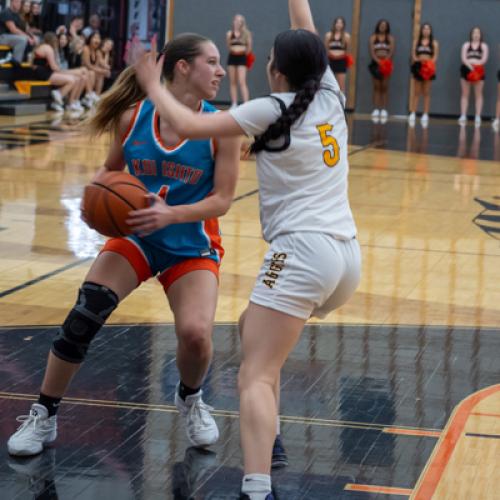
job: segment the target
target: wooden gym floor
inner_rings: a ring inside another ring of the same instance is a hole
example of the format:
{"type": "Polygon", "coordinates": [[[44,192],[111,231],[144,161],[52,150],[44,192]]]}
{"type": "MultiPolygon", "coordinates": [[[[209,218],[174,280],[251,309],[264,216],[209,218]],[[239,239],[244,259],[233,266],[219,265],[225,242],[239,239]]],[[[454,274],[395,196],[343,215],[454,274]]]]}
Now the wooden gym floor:
{"type": "MultiPolygon", "coordinates": [[[[488,499],[499,498],[500,440],[500,137],[488,126],[459,128],[454,121],[432,120],[427,131],[396,120],[377,126],[363,116],[350,116],[350,194],[363,252],[363,281],[349,303],[322,321],[311,321],[282,373],[282,434],[291,465],[272,474],[279,499],[488,499]]],[[[60,434],[55,446],[35,458],[20,460],[9,457],[4,444],[0,455],[0,498],[118,499],[237,499],[241,477],[236,376],[240,357],[236,322],[246,304],[266,246],[260,236],[255,164],[243,161],[234,205],[221,222],[226,249],[214,335],[214,361],[205,385],[205,399],[212,407],[221,431],[220,443],[205,452],[189,447],[172,399],[177,378],[172,317],[159,285],[151,280],[125,300],[99,335],[59,412],[60,434]]],[[[106,139],[90,143],[75,123],[47,116],[19,119],[2,118],[0,129],[0,432],[2,444],[16,428],[15,416],[24,414],[36,398],[52,336],[75,301],[77,289],[104,239],[80,222],[79,206],[82,189],[106,156],[106,139]]]]}

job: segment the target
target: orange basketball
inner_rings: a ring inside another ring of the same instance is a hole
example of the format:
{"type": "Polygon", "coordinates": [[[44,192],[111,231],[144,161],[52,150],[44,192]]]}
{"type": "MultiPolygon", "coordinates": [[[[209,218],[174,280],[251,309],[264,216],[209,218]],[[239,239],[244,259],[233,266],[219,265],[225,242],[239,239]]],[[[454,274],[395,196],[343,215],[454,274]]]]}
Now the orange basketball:
{"type": "Polygon", "coordinates": [[[116,237],[129,235],[133,232],[126,222],[130,211],[148,207],[148,201],[145,195],[149,193],[142,182],[135,177],[123,171],[105,171],[85,187],[82,204],[82,217],[89,226],[105,236],[116,237]]]}

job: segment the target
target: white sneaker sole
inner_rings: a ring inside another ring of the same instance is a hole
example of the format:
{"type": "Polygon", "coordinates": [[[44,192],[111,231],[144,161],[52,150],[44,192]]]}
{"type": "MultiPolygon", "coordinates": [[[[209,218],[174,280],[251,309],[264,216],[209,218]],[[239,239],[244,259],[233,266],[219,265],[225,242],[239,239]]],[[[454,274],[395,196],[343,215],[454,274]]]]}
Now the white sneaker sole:
{"type": "Polygon", "coordinates": [[[194,440],[191,436],[187,435],[188,439],[192,445],[192,446],[200,448],[202,448],[210,446],[214,444],[218,441],[219,437],[219,433],[218,431],[214,438],[213,436],[211,439],[199,440],[198,441],[194,440]]]}
{"type": "Polygon", "coordinates": [[[25,457],[28,456],[34,456],[38,455],[43,452],[45,448],[50,446],[54,443],[55,439],[54,440],[44,443],[39,451],[34,452],[30,450],[20,449],[15,449],[10,447],[9,445],[7,446],[9,455],[14,456],[21,456],[25,457]]]}

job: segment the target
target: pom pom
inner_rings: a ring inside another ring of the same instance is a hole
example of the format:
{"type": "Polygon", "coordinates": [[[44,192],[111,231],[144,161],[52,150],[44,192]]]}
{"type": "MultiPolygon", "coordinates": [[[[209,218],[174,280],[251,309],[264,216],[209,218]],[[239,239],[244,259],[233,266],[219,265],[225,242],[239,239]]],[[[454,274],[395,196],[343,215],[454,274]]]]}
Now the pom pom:
{"type": "Polygon", "coordinates": [[[246,57],[246,66],[249,70],[252,69],[253,66],[256,59],[256,57],[254,53],[253,52],[249,52],[246,57]]]}
{"type": "Polygon", "coordinates": [[[470,82],[477,82],[483,79],[485,74],[484,67],[483,65],[473,65],[473,70],[468,73],[466,79],[470,82]]]}
{"type": "Polygon", "coordinates": [[[352,55],[350,54],[346,54],[345,59],[347,68],[349,68],[353,66],[354,64],[354,59],[352,55]]]}
{"type": "Polygon", "coordinates": [[[379,63],[379,69],[380,73],[383,78],[387,78],[392,74],[393,70],[393,64],[392,60],[388,59],[381,59],[379,63]]]}
{"type": "Polygon", "coordinates": [[[434,62],[431,60],[426,60],[421,62],[420,67],[419,73],[423,80],[430,80],[434,76],[436,71],[434,62]]]}

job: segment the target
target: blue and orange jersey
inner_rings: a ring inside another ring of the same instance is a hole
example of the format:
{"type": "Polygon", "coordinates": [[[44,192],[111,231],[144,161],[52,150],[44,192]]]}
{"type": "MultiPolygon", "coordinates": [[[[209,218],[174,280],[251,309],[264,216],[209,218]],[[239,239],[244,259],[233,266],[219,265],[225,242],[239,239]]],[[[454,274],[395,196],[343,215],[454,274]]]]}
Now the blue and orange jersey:
{"type": "MultiPolygon", "coordinates": [[[[215,162],[215,144],[213,139],[193,140],[183,140],[177,145],[170,147],[165,145],[160,137],[159,117],[152,102],[146,99],[137,104],[134,114],[128,129],[122,140],[124,157],[130,173],[142,181],[148,190],[165,198],[168,205],[193,204],[209,196],[213,189],[215,162]]],[[[163,249],[175,255],[190,257],[211,257],[219,262],[222,252],[219,228],[217,219],[208,219],[203,221],[170,225],[143,238],[150,244],[163,249]]],[[[216,108],[203,101],[200,112],[217,112],[216,108]]]]}

